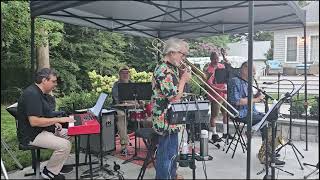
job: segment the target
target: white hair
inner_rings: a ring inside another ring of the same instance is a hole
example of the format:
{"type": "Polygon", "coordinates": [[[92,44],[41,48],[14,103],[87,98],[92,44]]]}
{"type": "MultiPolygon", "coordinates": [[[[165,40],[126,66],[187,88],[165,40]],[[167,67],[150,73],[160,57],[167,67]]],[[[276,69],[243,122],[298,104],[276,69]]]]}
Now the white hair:
{"type": "Polygon", "coordinates": [[[181,51],[181,50],[184,46],[188,51],[189,49],[189,47],[187,42],[182,39],[174,38],[169,38],[169,39],[165,41],[164,49],[163,50],[163,54],[165,55],[171,52],[176,52],[181,51]]]}

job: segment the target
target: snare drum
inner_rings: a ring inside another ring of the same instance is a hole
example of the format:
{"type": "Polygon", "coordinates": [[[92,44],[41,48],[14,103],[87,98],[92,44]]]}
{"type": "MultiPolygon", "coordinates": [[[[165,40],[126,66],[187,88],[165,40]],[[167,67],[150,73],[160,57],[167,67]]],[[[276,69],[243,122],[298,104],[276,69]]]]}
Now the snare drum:
{"type": "Polygon", "coordinates": [[[130,118],[131,121],[141,121],[145,119],[145,115],[144,110],[140,109],[135,109],[137,110],[129,110],[130,118]]]}

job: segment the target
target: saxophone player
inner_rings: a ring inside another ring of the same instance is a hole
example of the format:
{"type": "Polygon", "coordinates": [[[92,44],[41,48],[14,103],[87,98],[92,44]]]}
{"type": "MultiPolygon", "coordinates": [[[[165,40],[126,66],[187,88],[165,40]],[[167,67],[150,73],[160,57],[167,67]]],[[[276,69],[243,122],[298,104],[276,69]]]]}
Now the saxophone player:
{"type": "MultiPolygon", "coordinates": [[[[237,76],[231,79],[229,92],[231,92],[227,95],[229,96],[230,102],[239,112],[239,118],[237,118],[237,120],[245,124],[247,123],[248,119],[247,120],[248,100],[248,82],[247,84],[248,76],[248,64],[249,63],[245,62],[241,65],[240,70],[240,78],[238,77],[237,76]]],[[[252,125],[259,123],[264,116],[265,114],[256,110],[255,103],[263,102],[264,96],[261,92],[260,94],[256,96],[252,99],[253,103],[252,121],[252,125]]],[[[262,139],[263,144],[265,144],[264,140],[266,139],[266,135],[267,135],[265,130],[266,126],[264,128],[259,131],[261,131],[262,139]]],[[[282,165],[286,163],[277,159],[276,159],[275,163],[277,164],[275,165],[282,165]]],[[[265,160],[263,155],[258,157],[261,163],[266,163],[264,162],[265,160]]],[[[253,76],[254,76],[256,72],[255,67],[253,64],[253,76]]],[[[270,156],[270,153],[267,154],[270,156]]],[[[263,148],[263,146],[260,147],[263,148]]]]}

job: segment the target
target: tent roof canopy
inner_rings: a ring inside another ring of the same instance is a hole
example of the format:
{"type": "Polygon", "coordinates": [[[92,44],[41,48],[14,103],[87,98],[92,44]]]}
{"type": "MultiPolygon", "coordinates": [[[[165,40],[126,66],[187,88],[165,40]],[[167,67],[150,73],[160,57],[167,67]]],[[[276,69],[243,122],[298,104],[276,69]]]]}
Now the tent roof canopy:
{"type": "MultiPolygon", "coordinates": [[[[214,35],[243,33],[248,32],[248,1],[152,1],[147,1],[31,1],[30,5],[32,17],[40,17],[80,26],[84,26],[116,32],[122,32],[138,36],[166,38],[172,37],[185,38],[194,38],[214,35]]],[[[305,23],[305,11],[299,8],[295,2],[291,1],[254,1],[254,11],[255,31],[269,31],[302,27],[305,23]]]]}

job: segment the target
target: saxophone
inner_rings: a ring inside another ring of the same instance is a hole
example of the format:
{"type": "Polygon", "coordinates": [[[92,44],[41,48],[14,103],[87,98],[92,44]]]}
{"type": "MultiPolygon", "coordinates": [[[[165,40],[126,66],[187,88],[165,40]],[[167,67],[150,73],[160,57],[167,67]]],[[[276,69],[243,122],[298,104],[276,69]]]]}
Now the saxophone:
{"type": "MultiPolygon", "coordinates": [[[[258,155],[257,155],[259,160],[261,164],[264,164],[265,162],[265,153],[266,149],[265,142],[262,142],[262,144],[259,150],[258,155]]],[[[267,133],[268,139],[268,145],[269,143],[268,150],[268,154],[272,154],[271,153],[272,136],[272,129],[270,125],[268,128],[268,135],[267,133]]],[[[285,143],[284,138],[280,135],[276,134],[275,143],[275,148],[276,150],[279,145],[284,145],[285,143]]],[[[271,159],[269,155],[269,160],[271,159]]]]}
{"type": "MultiPolygon", "coordinates": [[[[261,164],[264,164],[265,160],[265,150],[266,152],[265,142],[263,142],[259,150],[258,155],[258,159],[260,160],[261,164]]],[[[279,136],[277,132],[276,134],[275,141],[275,148],[276,150],[279,145],[284,145],[285,143],[284,139],[280,134],[279,136]]],[[[270,152],[272,141],[272,129],[270,125],[268,128],[268,135],[267,133],[268,139],[268,143],[270,146],[268,148],[268,152],[270,152]]],[[[253,79],[254,81],[258,90],[257,95],[256,93],[254,97],[256,97],[260,96],[261,92],[259,91],[259,87],[256,79],[254,77],[253,79]]],[[[272,153],[267,153],[270,154],[272,153]]],[[[270,157],[269,159],[271,159],[270,157]]]]}

